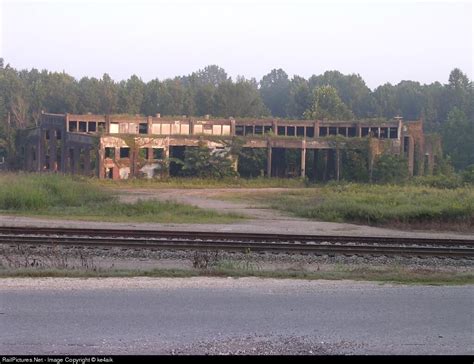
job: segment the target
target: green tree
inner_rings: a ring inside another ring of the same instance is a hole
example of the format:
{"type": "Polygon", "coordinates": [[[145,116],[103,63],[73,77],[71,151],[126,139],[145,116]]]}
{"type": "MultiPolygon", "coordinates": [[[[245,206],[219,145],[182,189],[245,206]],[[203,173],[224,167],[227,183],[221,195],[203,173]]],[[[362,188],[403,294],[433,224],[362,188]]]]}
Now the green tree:
{"type": "Polygon", "coordinates": [[[154,115],[160,112],[159,105],[160,105],[161,95],[163,91],[162,88],[163,88],[161,83],[158,79],[154,79],[149,82],[145,85],[144,97],[141,110],[144,115],[154,115]]]}
{"type": "Polygon", "coordinates": [[[263,102],[270,111],[273,116],[280,117],[287,117],[287,108],[289,100],[290,84],[288,76],[284,70],[280,69],[273,69],[270,73],[264,76],[260,82],[260,92],[263,102]]]}
{"type": "Polygon", "coordinates": [[[195,97],[196,113],[201,116],[208,114],[214,114],[214,108],[216,88],[209,84],[199,87],[196,92],[195,97]]]}
{"type": "Polygon", "coordinates": [[[303,78],[298,76],[294,76],[290,83],[289,96],[287,115],[293,118],[302,119],[304,116],[304,112],[311,107],[312,95],[307,81],[303,78]]]}
{"type": "Polygon", "coordinates": [[[422,116],[426,100],[423,88],[418,82],[408,81],[401,81],[400,83],[394,86],[388,83],[382,86],[379,86],[374,92],[374,97],[376,105],[376,115],[390,119],[398,115],[403,117],[407,120],[417,120],[422,116]]]}
{"type": "Polygon", "coordinates": [[[190,76],[195,84],[199,86],[211,86],[215,88],[220,84],[225,82],[229,80],[229,77],[224,69],[216,65],[210,65],[201,70],[197,71],[190,76]]]}
{"type": "Polygon", "coordinates": [[[100,112],[105,114],[109,114],[118,112],[118,95],[119,91],[118,86],[111,78],[106,72],[104,74],[99,82],[99,90],[100,112]]]}
{"type": "Polygon", "coordinates": [[[172,80],[168,79],[163,81],[162,84],[162,88],[158,102],[158,108],[159,112],[165,115],[183,115],[184,111],[184,105],[186,96],[185,91],[185,87],[182,80],[176,78],[172,80]]]}
{"type": "Polygon", "coordinates": [[[79,81],[78,88],[78,111],[81,113],[85,113],[89,112],[94,113],[101,113],[100,96],[100,83],[98,79],[94,78],[90,78],[84,77],[79,81]]]}
{"type": "Polygon", "coordinates": [[[448,115],[447,121],[442,128],[443,145],[445,154],[451,159],[453,165],[456,170],[461,170],[474,163],[474,123],[473,116],[469,119],[461,109],[454,107],[448,115]]]}
{"type": "Polygon", "coordinates": [[[133,75],[126,81],[120,82],[119,89],[118,97],[119,101],[119,112],[123,113],[132,114],[139,114],[141,109],[144,97],[145,85],[141,79],[137,75],[133,75]]]}
{"type": "Polygon", "coordinates": [[[335,88],[331,86],[324,86],[316,89],[313,93],[313,100],[311,108],[306,111],[304,115],[308,119],[316,119],[339,120],[347,120],[353,118],[353,114],[346,106],[339,97],[335,88]]]}
{"type": "Polygon", "coordinates": [[[466,114],[468,114],[473,105],[471,104],[472,98],[472,84],[466,74],[464,74],[460,69],[456,68],[450,73],[447,87],[449,110],[456,108],[462,111],[466,114]]]}
{"type": "Polygon", "coordinates": [[[242,77],[238,77],[235,83],[229,81],[222,83],[218,86],[214,100],[215,100],[215,108],[216,114],[225,117],[260,117],[268,112],[265,107],[259,94],[255,80],[247,80],[242,77]]]}
{"type": "Polygon", "coordinates": [[[371,92],[360,75],[355,74],[345,75],[338,71],[327,71],[322,75],[317,76],[313,75],[308,82],[312,90],[324,86],[331,86],[335,88],[339,96],[348,109],[352,111],[355,116],[362,118],[374,116],[375,110],[375,101],[371,92]]]}

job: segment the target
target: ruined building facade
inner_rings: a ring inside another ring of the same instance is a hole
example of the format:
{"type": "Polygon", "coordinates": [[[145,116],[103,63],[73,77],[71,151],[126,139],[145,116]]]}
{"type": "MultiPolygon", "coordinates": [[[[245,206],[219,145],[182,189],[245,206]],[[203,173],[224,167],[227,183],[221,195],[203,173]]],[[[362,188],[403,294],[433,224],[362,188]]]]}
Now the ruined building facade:
{"type": "Polygon", "coordinates": [[[266,148],[266,176],[307,176],[307,163],[311,163],[312,176],[323,175],[338,179],[341,173],[340,150],[367,148],[370,169],[377,156],[383,153],[404,156],[408,161],[409,175],[431,174],[440,152],[439,142],[425,137],[421,121],[404,121],[400,118],[385,122],[375,121],[341,121],[262,119],[237,119],[176,117],[115,115],[85,115],[43,113],[38,127],[21,131],[18,141],[18,156],[22,169],[27,171],[68,173],[114,179],[126,179],[132,177],[155,177],[178,174],[177,168],[165,162],[171,158],[183,158],[185,148],[196,147],[200,142],[215,150],[225,147],[224,141],[237,137],[242,139],[244,148],[266,148]],[[284,154],[289,149],[298,150],[298,160],[295,168],[290,171],[284,164],[284,154]]]}

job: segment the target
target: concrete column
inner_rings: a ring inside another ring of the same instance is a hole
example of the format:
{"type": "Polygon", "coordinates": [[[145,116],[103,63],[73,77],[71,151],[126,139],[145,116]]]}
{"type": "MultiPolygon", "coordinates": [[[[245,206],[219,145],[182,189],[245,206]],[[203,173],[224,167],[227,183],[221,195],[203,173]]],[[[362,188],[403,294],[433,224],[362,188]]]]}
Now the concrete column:
{"type": "Polygon", "coordinates": [[[170,150],[169,141],[169,137],[167,137],[163,145],[163,156],[166,160],[167,159],[170,157],[170,150]]]}
{"type": "Polygon", "coordinates": [[[318,150],[316,149],[314,149],[313,166],[313,178],[315,182],[317,179],[318,172],[317,169],[318,154],[318,150]]]}
{"type": "MultiPolygon", "coordinates": [[[[66,113],[65,118],[65,131],[69,131],[69,113],[66,113]]],[[[64,136],[61,137],[64,138],[64,136]]]]}
{"type": "Polygon", "coordinates": [[[408,158],[408,161],[409,175],[412,176],[414,175],[415,153],[414,152],[415,145],[413,136],[409,136],[408,158]]]}
{"type": "Polygon", "coordinates": [[[110,134],[110,116],[106,114],[105,117],[106,127],[106,131],[104,131],[108,134],[110,134]]]}
{"type": "Polygon", "coordinates": [[[61,131],[61,148],[60,146],[61,152],[60,150],[61,156],[60,171],[64,173],[66,172],[67,154],[66,142],[67,134],[66,129],[62,130],[61,131]]]}
{"type": "Polygon", "coordinates": [[[79,173],[80,165],[80,152],[81,148],[76,146],[75,146],[73,150],[73,166],[72,170],[73,174],[77,174],[79,173]]]}
{"type": "Polygon", "coordinates": [[[165,171],[163,171],[163,175],[168,176],[170,175],[170,171],[169,169],[170,167],[169,162],[170,154],[169,137],[166,137],[163,147],[163,157],[167,164],[167,170],[165,171]]]}
{"type": "Polygon", "coordinates": [[[151,147],[147,148],[148,152],[148,156],[147,161],[149,162],[153,160],[153,148],[149,148],[151,147]]]}
{"type": "Polygon", "coordinates": [[[340,150],[338,149],[336,149],[336,180],[339,181],[340,179],[340,150]]]}
{"type": "Polygon", "coordinates": [[[328,166],[328,155],[329,151],[328,149],[324,149],[323,151],[322,149],[323,155],[323,181],[327,181],[328,175],[328,170],[327,172],[328,166]]]}
{"type": "Polygon", "coordinates": [[[147,133],[148,135],[152,134],[152,118],[153,117],[149,116],[147,118],[147,133]]]}
{"type": "Polygon", "coordinates": [[[54,172],[57,171],[57,157],[56,155],[57,151],[57,147],[56,130],[54,129],[50,129],[49,132],[49,170],[54,172]]]}
{"type": "Polygon", "coordinates": [[[71,166],[70,153],[70,149],[69,147],[65,149],[64,156],[65,160],[64,163],[64,172],[67,173],[71,173],[71,166]]]}
{"type": "Polygon", "coordinates": [[[267,177],[272,177],[272,148],[271,143],[268,143],[267,150],[267,177]]]}
{"type": "Polygon", "coordinates": [[[273,134],[276,135],[277,135],[278,131],[277,130],[278,128],[278,124],[277,120],[272,120],[272,124],[273,134]]]}
{"type": "Polygon", "coordinates": [[[306,141],[304,140],[302,141],[301,158],[301,177],[304,178],[306,174],[306,141]]]}
{"type": "Polygon", "coordinates": [[[361,130],[362,128],[360,122],[358,125],[357,123],[356,130],[356,136],[360,138],[361,136],[361,130]]]}
{"type": "Polygon", "coordinates": [[[41,129],[40,130],[40,138],[38,152],[38,171],[42,172],[45,164],[46,150],[46,144],[45,140],[46,136],[46,131],[41,129]]]}
{"type": "Polygon", "coordinates": [[[91,149],[90,147],[86,147],[84,151],[84,175],[89,176],[90,176],[91,169],[91,165],[90,154],[91,149]]]}
{"type": "Polygon", "coordinates": [[[32,148],[28,146],[25,146],[24,149],[25,150],[24,159],[22,164],[22,168],[25,170],[29,171],[30,167],[31,159],[31,152],[32,148]]]}
{"type": "Polygon", "coordinates": [[[328,159],[327,166],[328,171],[327,175],[332,177],[336,173],[334,173],[337,168],[336,169],[335,162],[335,151],[334,149],[330,149],[329,151],[328,149],[328,159]]]}
{"type": "Polygon", "coordinates": [[[105,154],[105,150],[102,144],[101,142],[97,153],[97,162],[98,160],[97,167],[98,169],[97,174],[99,179],[104,179],[105,177],[105,169],[104,162],[105,154]]]}
{"type": "Polygon", "coordinates": [[[314,122],[314,136],[315,138],[319,137],[319,124],[320,124],[318,120],[314,122]]]}
{"type": "Polygon", "coordinates": [[[239,159],[238,155],[235,155],[231,157],[232,164],[232,168],[238,175],[238,167],[239,159]]]}
{"type": "Polygon", "coordinates": [[[134,147],[130,147],[130,152],[129,156],[130,164],[130,176],[132,177],[136,177],[138,173],[137,174],[138,168],[138,158],[139,148],[135,145],[134,147]]]}
{"type": "MultiPolygon", "coordinates": [[[[235,121],[234,119],[230,119],[230,123],[231,133],[232,136],[235,136],[236,129],[235,126],[235,121]]],[[[194,134],[194,129],[193,132],[194,134]]],[[[245,132],[244,133],[245,135],[245,132]]]]}

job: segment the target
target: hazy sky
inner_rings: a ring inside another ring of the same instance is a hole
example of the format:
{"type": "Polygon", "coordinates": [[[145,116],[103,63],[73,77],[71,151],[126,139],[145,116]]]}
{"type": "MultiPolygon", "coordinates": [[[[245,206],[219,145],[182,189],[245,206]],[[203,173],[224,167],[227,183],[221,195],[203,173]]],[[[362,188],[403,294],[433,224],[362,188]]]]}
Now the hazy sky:
{"type": "Polygon", "coordinates": [[[306,78],[330,70],[360,74],[372,89],[386,82],[397,83],[405,78],[428,84],[437,80],[446,84],[450,70],[458,66],[473,79],[473,7],[471,1],[457,2],[306,1],[302,0],[220,1],[216,0],[198,1],[142,1],[138,0],[122,1],[26,1],[0,0],[1,24],[0,55],[15,68],[35,68],[66,72],[78,78],[85,76],[101,77],[106,71],[115,80],[127,79],[133,72],[146,81],[188,74],[213,63],[224,68],[234,79],[238,75],[259,79],[273,68],[282,68],[291,76],[296,74],[306,78]]]}

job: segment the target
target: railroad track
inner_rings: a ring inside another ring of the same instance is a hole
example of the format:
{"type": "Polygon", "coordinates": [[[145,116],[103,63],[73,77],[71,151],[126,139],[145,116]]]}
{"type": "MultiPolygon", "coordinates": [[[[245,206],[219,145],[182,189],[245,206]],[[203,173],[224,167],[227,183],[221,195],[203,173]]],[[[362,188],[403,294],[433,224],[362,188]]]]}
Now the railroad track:
{"type": "Polygon", "coordinates": [[[0,227],[0,243],[37,245],[41,244],[69,246],[81,246],[109,248],[116,247],[127,249],[204,250],[221,250],[239,252],[257,252],[290,253],[329,255],[341,254],[346,255],[379,255],[392,256],[396,255],[425,257],[430,256],[474,259],[474,239],[440,239],[385,237],[335,236],[235,233],[178,231],[133,230],[109,229],[87,229],[24,227],[0,227]]]}

